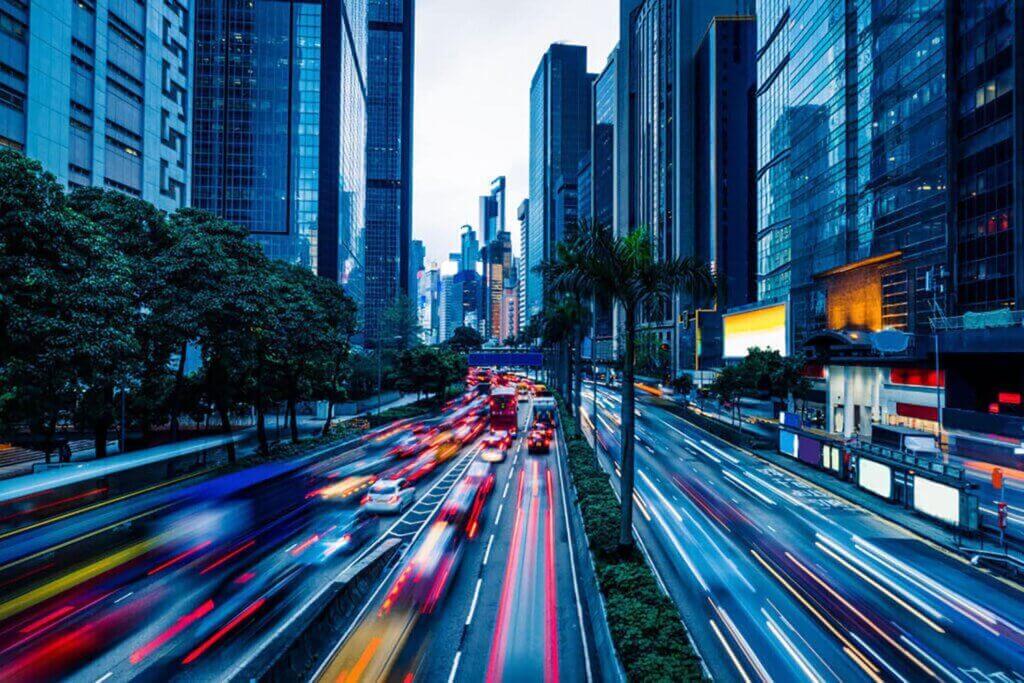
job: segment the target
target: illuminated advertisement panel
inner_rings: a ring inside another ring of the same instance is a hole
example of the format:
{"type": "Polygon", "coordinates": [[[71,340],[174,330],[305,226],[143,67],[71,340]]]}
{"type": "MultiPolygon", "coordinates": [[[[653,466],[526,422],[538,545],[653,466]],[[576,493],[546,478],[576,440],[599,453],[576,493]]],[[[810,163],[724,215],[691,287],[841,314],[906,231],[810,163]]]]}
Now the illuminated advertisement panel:
{"type": "Polygon", "coordinates": [[[860,457],[857,466],[858,485],[868,491],[887,499],[892,499],[892,472],[889,466],[875,461],[860,457]]]}
{"type": "Polygon", "coordinates": [[[741,358],[746,356],[749,348],[756,347],[777,350],[783,355],[788,355],[787,332],[787,307],[784,303],[741,312],[727,314],[723,315],[724,358],[741,358]]]}
{"type": "Polygon", "coordinates": [[[780,430],[779,433],[779,448],[780,452],[793,457],[797,457],[797,446],[798,442],[796,433],[780,430]]]}
{"type": "Polygon", "coordinates": [[[960,526],[960,491],[956,488],[916,475],[913,480],[913,501],[914,509],[955,526],[960,526]]]}

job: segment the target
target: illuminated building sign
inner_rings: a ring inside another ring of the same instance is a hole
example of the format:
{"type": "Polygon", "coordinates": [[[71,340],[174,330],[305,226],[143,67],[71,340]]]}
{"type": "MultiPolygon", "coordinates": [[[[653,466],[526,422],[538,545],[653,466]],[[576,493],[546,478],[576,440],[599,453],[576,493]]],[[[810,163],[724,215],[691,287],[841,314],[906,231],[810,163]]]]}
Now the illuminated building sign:
{"type": "Polygon", "coordinates": [[[785,356],[789,351],[787,340],[787,304],[778,304],[735,313],[728,313],[723,316],[724,358],[738,358],[746,356],[749,348],[755,347],[776,350],[785,356]]]}

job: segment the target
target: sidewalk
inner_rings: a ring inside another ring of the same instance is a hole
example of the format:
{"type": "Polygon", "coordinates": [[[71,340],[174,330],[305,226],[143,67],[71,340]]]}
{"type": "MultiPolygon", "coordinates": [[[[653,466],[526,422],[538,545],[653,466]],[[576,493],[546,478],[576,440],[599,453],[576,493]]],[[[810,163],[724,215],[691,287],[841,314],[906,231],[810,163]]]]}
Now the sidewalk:
{"type": "MultiPolygon", "coordinates": [[[[751,449],[732,443],[737,447],[788,472],[793,475],[909,531],[935,544],[972,560],[993,560],[1004,558],[1016,565],[1017,574],[1024,571],[1024,550],[1015,543],[1011,543],[1006,549],[1002,548],[990,537],[983,533],[974,538],[964,536],[955,530],[936,523],[899,504],[893,504],[857,487],[854,483],[840,480],[825,471],[813,468],[785,455],[769,449],[751,449]]],[[[703,431],[703,427],[688,419],[687,413],[675,404],[669,409],[703,431]]],[[[702,416],[735,428],[727,419],[717,417],[705,411],[702,416]]]]}

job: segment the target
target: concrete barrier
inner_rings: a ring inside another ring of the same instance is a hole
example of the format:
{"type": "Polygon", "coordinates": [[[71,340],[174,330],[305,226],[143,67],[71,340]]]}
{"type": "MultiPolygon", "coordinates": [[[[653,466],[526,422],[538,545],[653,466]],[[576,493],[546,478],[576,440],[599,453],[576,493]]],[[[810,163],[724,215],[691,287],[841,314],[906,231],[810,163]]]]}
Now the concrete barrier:
{"type": "Polygon", "coordinates": [[[368,554],[346,569],[335,580],[331,590],[326,591],[317,602],[309,604],[297,623],[265,648],[266,654],[258,659],[235,679],[241,681],[258,680],[267,683],[290,683],[301,680],[308,680],[325,654],[332,650],[379,582],[397,558],[402,544],[398,539],[391,538],[373,548],[368,554]]]}

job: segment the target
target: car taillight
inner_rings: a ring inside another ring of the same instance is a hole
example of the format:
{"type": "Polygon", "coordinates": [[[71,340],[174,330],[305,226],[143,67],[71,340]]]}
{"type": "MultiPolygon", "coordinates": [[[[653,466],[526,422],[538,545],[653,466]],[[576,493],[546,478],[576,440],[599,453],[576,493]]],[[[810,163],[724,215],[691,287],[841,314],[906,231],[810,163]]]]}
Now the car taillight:
{"type": "Polygon", "coordinates": [[[398,502],[399,498],[397,494],[396,495],[392,495],[388,500],[388,502],[393,503],[394,503],[398,502]]]}

